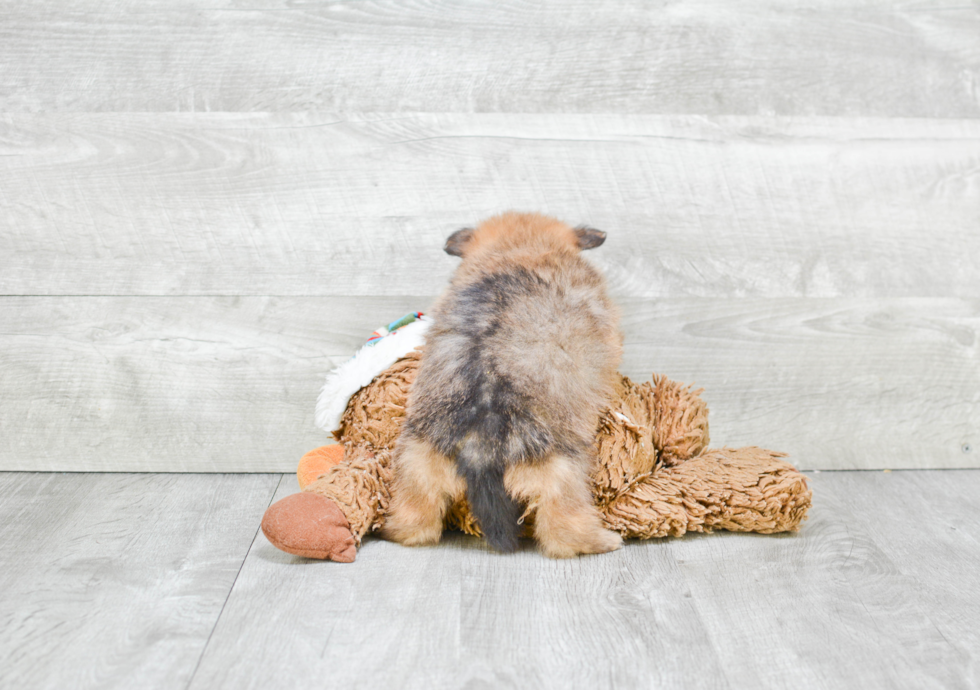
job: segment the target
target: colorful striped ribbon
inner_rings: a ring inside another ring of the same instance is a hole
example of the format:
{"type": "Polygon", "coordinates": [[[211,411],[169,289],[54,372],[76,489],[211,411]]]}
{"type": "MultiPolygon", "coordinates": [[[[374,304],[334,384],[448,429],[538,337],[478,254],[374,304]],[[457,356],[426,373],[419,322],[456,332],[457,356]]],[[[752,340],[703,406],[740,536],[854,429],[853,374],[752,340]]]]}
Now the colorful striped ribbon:
{"type": "Polygon", "coordinates": [[[385,327],[380,328],[373,332],[367,341],[366,345],[374,345],[386,336],[394,332],[400,328],[416,321],[423,316],[423,312],[412,312],[402,317],[397,320],[390,323],[385,327]]]}

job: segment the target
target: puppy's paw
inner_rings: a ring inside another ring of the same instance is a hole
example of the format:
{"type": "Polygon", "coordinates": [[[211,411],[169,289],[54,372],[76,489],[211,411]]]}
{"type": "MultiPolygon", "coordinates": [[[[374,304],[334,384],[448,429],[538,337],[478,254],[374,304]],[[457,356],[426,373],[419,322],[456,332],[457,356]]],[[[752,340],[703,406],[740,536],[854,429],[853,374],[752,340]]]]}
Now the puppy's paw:
{"type": "Polygon", "coordinates": [[[441,522],[421,525],[408,522],[395,516],[390,516],[382,532],[382,536],[406,546],[413,546],[432,545],[439,542],[443,531],[441,522]]]}
{"type": "Polygon", "coordinates": [[[617,550],[623,546],[623,540],[620,534],[606,529],[602,529],[587,546],[582,552],[586,554],[594,554],[605,553],[617,550]]]}
{"type": "Polygon", "coordinates": [[[624,542],[618,533],[600,527],[584,532],[569,532],[553,534],[548,538],[539,538],[543,554],[551,558],[570,558],[581,555],[606,553],[621,548],[624,542]]]}

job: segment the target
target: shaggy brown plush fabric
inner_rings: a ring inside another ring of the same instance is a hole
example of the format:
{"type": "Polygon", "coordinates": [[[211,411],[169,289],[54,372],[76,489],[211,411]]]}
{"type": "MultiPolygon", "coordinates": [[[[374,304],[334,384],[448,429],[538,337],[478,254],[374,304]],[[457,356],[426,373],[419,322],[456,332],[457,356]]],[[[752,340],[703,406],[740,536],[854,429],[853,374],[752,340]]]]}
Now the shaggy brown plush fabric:
{"type": "MultiPolygon", "coordinates": [[[[596,441],[598,461],[592,473],[594,499],[606,524],[625,537],[646,538],[683,535],[687,531],[709,532],[715,529],[767,533],[799,530],[812,499],[805,477],[784,460],[784,454],[753,447],[709,450],[708,411],[698,391],[658,375],[640,385],[623,376],[616,397],[602,418],[596,441]]],[[[336,436],[345,448],[344,460],[304,488],[334,501],[346,517],[356,545],[365,534],[383,527],[391,483],[390,452],[401,430],[408,392],[417,371],[420,354],[417,350],[400,360],[351,398],[336,436]]],[[[481,533],[464,500],[451,507],[445,525],[477,536],[481,533]]],[[[533,512],[524,516],[528,526],[533,520],[533,512]]]]}

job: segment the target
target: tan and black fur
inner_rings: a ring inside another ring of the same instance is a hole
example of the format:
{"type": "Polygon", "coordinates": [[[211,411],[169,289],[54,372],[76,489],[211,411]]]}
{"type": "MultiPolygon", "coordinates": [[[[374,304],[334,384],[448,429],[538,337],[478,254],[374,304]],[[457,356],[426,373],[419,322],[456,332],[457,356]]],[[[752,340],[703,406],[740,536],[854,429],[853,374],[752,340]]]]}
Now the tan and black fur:
{"type": "Polygon", "coordinates": [[[386,529],[388,537],[409,545],[438,542],[448,506],[465,495],[489,543],[501,551],[513,551],[517,545],[520,517],[526,507],[534,512],[535,535],[545,553],[553,558],[605,552],[621,546],[619,535],[604,528],[591,498],[588,474],[595,460],[593,446],[601,409],[612,393],[622,352],[617,307],[608,299],[602,277],[579,253],[603,243],[606,234],[587,228],[574,228],[542,215],[509,213],[489,219],[474,229],[459,230],[450,237],[444,250],[463,259],[449,285],[432,310],[434,322],[427,335],[425,349],[410,396],[405,425],[394,455],[395,481],[386,529]]]}

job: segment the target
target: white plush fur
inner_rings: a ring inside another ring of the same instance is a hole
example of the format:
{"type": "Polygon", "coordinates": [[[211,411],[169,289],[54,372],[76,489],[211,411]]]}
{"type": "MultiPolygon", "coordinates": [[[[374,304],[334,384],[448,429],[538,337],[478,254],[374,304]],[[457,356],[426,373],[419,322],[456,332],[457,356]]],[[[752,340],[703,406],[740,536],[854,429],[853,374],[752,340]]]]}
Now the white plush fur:
{"type": "Polygon", "coordinates": [[[338,428],[344,411],[351,396],[372,381],[374,377],[383,372],[397,360],[423,344],[425,334],[432,320],[424,315],[421,319],[404,326],[372,345],[365,345],[349,360],[329,372],[317,401],[315,413],[315,425],[330,433],[338,428]]]}

